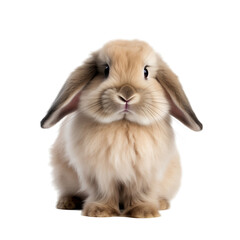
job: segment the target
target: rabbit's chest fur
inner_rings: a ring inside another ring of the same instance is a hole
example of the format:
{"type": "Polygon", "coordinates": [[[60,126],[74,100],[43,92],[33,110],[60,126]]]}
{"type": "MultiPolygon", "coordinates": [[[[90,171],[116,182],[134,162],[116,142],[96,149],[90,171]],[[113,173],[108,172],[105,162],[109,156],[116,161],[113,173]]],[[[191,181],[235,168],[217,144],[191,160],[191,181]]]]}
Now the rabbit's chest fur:
{"type": "Polygon", "coordinates": [[[172,133],[166,131],[166,126],[142,126],[126,121],[120,121],[109,124],[97,124],[91,121],[85,119],[81,119],[69,125],[66,129],[67,138],[66,147],[70,162],[78,172],[81,178],[93,178],[97,181],[107,185],[114,180],[120,182],[128,183],[143,178],[149,179],[161,175],[161,171],[163,171],[167,163],[169,152],[173,141],[172,133]]]}

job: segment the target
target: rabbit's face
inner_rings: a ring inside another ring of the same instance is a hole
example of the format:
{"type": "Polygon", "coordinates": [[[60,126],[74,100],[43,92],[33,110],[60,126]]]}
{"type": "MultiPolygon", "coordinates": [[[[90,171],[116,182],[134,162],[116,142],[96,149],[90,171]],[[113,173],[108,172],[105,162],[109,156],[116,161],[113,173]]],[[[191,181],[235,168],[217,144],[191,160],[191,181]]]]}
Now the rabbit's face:
{"type": "Polygon", "coordinates": [[[104,123],[108,123],[124,119],[133,122],[144,125],[150,124],[163,118],[169,113],[169,104],[165,96],[164,90],[156,79],[158,67],[158,61],[157,56],[153,50],[145,43],[135,41],[131,42],[121,41],[115,41],[108,44],[97,54],[97,65],[98,73],[94,79],[85,87],[81,94],[79,108],[81,112],[93,118],[97,121],[104,123]]]}
{"type": "Polygon", "coordinates": [[[77,111],[92,118],[97,122],[104,123],[110,123],[115,121],[124,120],[146,125],[165,119],[169,113],[194,131],[201,131],[202,125],[194,113],[177,77],[172,71],[152,49],[149,45],[141,41],[112,41],[104,46],[100,51],[94,53],[83,65],[79,67],[69,76],[46,115],[41,122],[42,128],[48,128],[52,126],[65,116],[70,113],[77,111]]]}

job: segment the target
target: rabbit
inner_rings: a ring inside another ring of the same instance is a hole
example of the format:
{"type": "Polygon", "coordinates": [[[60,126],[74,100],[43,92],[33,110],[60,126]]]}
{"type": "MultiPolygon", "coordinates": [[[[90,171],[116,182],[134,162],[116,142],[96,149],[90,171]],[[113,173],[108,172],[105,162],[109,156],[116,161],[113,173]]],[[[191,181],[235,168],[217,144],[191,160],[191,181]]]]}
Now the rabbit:
{"type": "Polygon", "coordinates": [[[159,211],[169,208],[170,202],[179,189],[181,177],[181,168],[179,155],[176,146],[171,121],[171,115],[194,131],[202,131],[202,125],[194,113],[177,77],[156,52],[145,42],[137,40],[115,40],[105,44],[100,50],[93,52],[89,58],[69,76],[46,115],[41,122],[41,128],[50,128],[67,115],[62,124],[56,141],[51,150],[54,181],[59,195],[57,209],[82,209],[82,216],[100,217],[123,216],[137,218],[147,218],[160,216],[159,211]]]}

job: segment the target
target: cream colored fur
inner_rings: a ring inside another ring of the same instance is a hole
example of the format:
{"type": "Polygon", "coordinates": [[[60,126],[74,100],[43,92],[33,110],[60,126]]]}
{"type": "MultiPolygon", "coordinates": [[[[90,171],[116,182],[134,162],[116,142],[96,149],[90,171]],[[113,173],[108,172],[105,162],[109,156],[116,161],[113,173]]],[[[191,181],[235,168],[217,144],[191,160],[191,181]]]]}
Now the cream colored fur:
{"type": "MultiPolygon", "coordinates": [[[[161,72],[166,76],[171,71],[156,53],[146,43],[138,41],[115,41],[107,44],[99,51],[95,53],[90,61],[96,61],[97,71],[87,84],[79,86],[80,96],[76,110],[66,117],[61,127],[59,135],[52,149],[52,162],[55,184],[59,192],[60,206],[67,206],[70,197],[76,196],[84,200],[83,215],[92,216],[108,216],[123,215],[133,217],[154,217],[159,216],[158,210],[168,208],[168,202],[175,196],[180,184],[181,170],[178,153],[175,144],[174,136],[170,121],[170,110],[173,103],[187,116],[186,125],[197,130],[199,125],[191,116],[195,116],[187,100],[187,109],[181,106],[181,102],[177,102],[181,97],[186,98],[180,84],[175,91],[173,86],[167,87],[161,87],[161,72]],[[132,98],[129,102],[129,112],[123,112],[126,103],[122,101],[119,94],[123,91],[124,98],[128,93],[122,90],[122,86],[131,86],[125,89],[132,89],[132,98]],[[107,63],[110,67],[109,76],[104,76],[104,67],[107,63]],[[145,78],[143,69],[147,66],[149,76],[145,78]],[[177,100],[171,94],[178,91],[180,96],[177,100]],[[120,212],[118,203],[123,203],[124,211],[120,212]]],[[[48,112],[46,119],[61,119],[54,112],[61,112],[61,109],[71,102],[75,95],[71,94],[71,88],[65,98],[64,88],[54,103],[54,109],[48,112]]],[[[51,125],[53,123],[43,123],[43,126],[51,125]]],[[[178,82],[177,78],[172,80],[178,82]]]]}

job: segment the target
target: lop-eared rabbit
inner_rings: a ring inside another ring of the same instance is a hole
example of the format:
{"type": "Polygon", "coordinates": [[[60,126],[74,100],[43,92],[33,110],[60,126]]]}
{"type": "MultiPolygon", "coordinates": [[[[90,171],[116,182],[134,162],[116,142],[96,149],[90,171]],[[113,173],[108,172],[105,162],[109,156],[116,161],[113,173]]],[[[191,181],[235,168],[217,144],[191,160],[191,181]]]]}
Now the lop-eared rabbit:
{"type": "Polygon", "coordinates": [[[170,201],[176,193],[180,185],[181,171],[178,152],[175,143],[173,130],[171,126],[171,114],[192,130],[200,131],[202,126],[194,113],[177,77],[163,60],[147,43],[140,41],[118,41],[108,42],[103,48],[97,51],[70,75],[41,123],[42,128],[51,127],[67,115],[61,126],[58,138],[52,148],[52,164],[55,184],[59,192],[58,209],[83,209],[82,214],[86,216],[99,217],[122,216],[141,218],[159,216],[159,210],[168,209],[170,201]]]}

